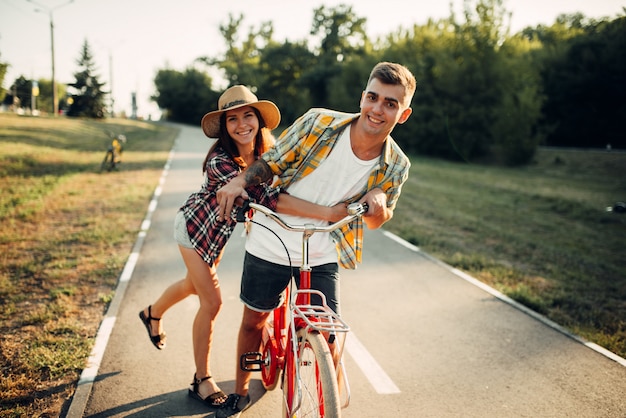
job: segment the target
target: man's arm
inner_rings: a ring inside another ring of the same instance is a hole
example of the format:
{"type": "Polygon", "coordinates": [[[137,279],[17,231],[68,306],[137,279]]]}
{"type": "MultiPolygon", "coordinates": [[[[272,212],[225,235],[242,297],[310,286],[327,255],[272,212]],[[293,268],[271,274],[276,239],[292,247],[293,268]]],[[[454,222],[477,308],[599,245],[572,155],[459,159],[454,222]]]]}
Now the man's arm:
{"type": "Polygon", "coordinates": [[[278,198],[276,209],[278,213],[324,220],[331,222],[336,222],[348,215],[347,208],[347,204],[342,202],[330,207],[317,204],[295,197],[285,193],[281,193],[278,198]]]}
{"type": "Polygon", "coordinates": [[[216,195],[218,202],[218,220],[224,220],[230,214],[236,199],[240,197],[247,200],[249,197],[245,189],[247,187],[261,184],[270,180],[273,176],[271,169],[261,157],[253,163],[244,171],[217,190],[216,195]]]}

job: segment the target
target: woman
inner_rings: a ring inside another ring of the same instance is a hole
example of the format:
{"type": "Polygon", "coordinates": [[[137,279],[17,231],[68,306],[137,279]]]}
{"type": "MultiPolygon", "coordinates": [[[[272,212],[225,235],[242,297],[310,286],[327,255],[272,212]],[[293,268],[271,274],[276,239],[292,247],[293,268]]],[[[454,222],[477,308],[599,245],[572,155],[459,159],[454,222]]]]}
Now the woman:
{"type": "MultiPolygon", "coordinates": [[[[215,193],[217,189],[244,170],[274,143],[270,130],[279,126],[280,112],[273,102],[260,100],[244,86],[233,86],[222,94],[218,102],[218,110],[206,114],[201,121],[203,131],[209,138],[217,138],[217,142],[208,152],[203,164],[204,182],[200,190],[190,195],[177,214],[175,220],[175,236],[187,270],[185,277],[167,288],[155,303],[142,310],[139,315],[154,346],[159,349],[165,348],[165,336],[161,322],[162,315],[173,305],[192,294],[198,294],[200,306],[193,323],[193,345],[196,371],[188,394],[213,408],[220,408],[227,398],[211,376],[210,353],[214,322],[221,308],[222,301],[217,272],[217,268],[224,248],[236,225],[232,217],[220,222],[217,216],[218,205],[215,193]]],[[[345,204],[330,208],[316,205],[282,194],[266,185],[262,185],[246,189],[250,198],[268,207],[291,214],[312,213],[329,220],[339,219],[345,215],[345,204]]]]}

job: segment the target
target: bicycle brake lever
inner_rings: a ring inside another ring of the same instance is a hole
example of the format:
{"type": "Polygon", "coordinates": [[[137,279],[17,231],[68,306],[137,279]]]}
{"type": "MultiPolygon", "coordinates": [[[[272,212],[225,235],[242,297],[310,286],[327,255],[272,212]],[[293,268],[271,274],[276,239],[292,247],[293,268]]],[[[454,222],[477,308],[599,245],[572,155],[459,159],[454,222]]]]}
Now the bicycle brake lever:
{"type": "Polygon", "coordinates": [[[242,222],[246,222],[247,218],[246,217],[246,213],[250,211],[250,200],[245,200],[241,207],[237,210],[236,221],[242,223],[242,222]]]}
{"type": "Polygon", "coordinates": [[[369,207],[367,203],[357,203],[355,202],[348,205],[347,210],[349,215],[362,215],[366,213],[367,213],[369,207]]]}

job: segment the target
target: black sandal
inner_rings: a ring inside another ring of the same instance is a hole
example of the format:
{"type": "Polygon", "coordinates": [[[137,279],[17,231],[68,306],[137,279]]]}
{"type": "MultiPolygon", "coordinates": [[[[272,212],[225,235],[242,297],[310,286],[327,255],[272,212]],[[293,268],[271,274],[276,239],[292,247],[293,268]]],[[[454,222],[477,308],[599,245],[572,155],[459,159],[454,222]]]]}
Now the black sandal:
{"type": "Polygon", "coordinates": [[[139,316],[147,330],[150,339],[152,343],[156,348],[160,350],[166,347],[166,343],[165,342],[166,334],[164,333],[157,335],[152,335],[151,321],[154,320],[160,321],[161,318],[152,317],[151,312],[151,304],[148,308],[148,316],[146,317],[143,310],[139,312],[139,316]]]}
{"type": "Polygon", "coordinates": [[[198,379],[194,373],[193,382],[190,384],[194,386],[192,391],[191,387],[188,391],[188,395],[193,398],[202,402],[206,405],[210,407],[215,409],[219,409],[223,407],[227,398],[224,392],[218,391],[204,398],[201,397],[199,393],[199,386],[202,382],[208,380],[213,376],[208,376],[201,379],[198,379]]]}
{"type": "Polygon", "coordinates": [[[216,415],[217,418],[238,418],[242,412],[249,408],[251,404],[251,399],[249,394],[245,396],[240,395],[236,393],[228,395],[228,398],[223,407],[216,415]],[[239,404],[241,400],[242,405],[239,404]]]}

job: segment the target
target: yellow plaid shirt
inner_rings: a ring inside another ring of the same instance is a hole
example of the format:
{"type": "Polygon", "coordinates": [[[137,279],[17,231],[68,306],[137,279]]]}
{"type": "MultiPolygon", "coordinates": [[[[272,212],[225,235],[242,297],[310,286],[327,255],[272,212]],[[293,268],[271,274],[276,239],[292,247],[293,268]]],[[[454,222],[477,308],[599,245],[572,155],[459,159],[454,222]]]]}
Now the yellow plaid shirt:
{"type": "MultiPolygon", "coordinates": [[[[292,124],[278,139],[274,147],[262,156],[277,177],[274,186],[287,190],[290,184],[308,175],[329,155],[341,133],[351,122],[358,118],[360,114],[349,114],[323,109],[311,109],[292,124]]],[[[370,190],[376,188],[382,189],[387,194],[387,207],[394,209],[401,192],[401,187],[408,177],[410,161],[393,139],[388,137],[378,163],[370,174],[366,187],[357,194],[349,199],[349,203],[357,201],[370,190]]],[[[339,265],[347,269],[355,269],[362,258],[363,220],[359,219],[330,234],[337,245],[339,265]]]]}

